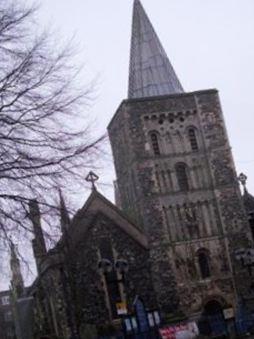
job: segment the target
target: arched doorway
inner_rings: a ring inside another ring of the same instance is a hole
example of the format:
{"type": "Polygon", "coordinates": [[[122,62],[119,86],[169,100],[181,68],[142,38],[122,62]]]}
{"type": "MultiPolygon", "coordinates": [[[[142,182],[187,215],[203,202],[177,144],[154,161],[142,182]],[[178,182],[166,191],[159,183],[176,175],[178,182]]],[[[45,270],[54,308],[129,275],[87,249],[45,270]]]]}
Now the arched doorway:
{"type": "Polygon", "coordinates": [[[223,315],[223,310],[222,306],[220,302],[216,300],[210,300],[205,304],[203,314],[207,316],[219,315],[219,314],[223,315]]]}
{"type": "Polygon", "coordinates": [[[222,303],[215,299],[211,300],[209,300],[204,306],[204,308],[201,316],[198,323],[199,329],[201,334],[211,337],[217,337],[219,338],[227,335],[227,327],[226,322],[224,318],[223,311],[223,303],[222,303]]]}

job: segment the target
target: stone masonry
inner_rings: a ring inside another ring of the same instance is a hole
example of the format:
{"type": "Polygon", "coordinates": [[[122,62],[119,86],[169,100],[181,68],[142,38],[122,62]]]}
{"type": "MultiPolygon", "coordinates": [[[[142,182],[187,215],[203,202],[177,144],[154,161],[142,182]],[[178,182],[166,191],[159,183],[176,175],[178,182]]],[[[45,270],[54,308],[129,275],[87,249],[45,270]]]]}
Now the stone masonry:
{"type": "Polygon", "coordinates": [[[247,246],[250,240],[247,220],[243,206],[217,91],[212,89],[198,92],[155,97],[124,100],[109,125],[109,132],[113,153],[117,177],[117,183],[122,208],[136,220],[143,220],[143,228],[149,239],[154,284],[158,300],[162,308],[166,307],[165,300],[175,306],[179,298],[179,307],[188,314],[199,313],[206,302],[213,298],[223,300],[225,305],[235,306],[236,300],[235,288],[242,288],[240,282],[244,273],[234,259],[235,249],[247,246]],[[202,278],[198,261],[199,251],[206,251],[211,272],[207,278],[202,278]],[[181,189],[176,171],[178,163],[185,165],[188,188],[181,189]],[[195,131],[195,144],[190,139],[189,130],[195,131]],[[157,145],[153,144],[151,137],[155,133],[157,137],[157,145]],[[157,281],[158,271],[165,273],[157,281]]]}

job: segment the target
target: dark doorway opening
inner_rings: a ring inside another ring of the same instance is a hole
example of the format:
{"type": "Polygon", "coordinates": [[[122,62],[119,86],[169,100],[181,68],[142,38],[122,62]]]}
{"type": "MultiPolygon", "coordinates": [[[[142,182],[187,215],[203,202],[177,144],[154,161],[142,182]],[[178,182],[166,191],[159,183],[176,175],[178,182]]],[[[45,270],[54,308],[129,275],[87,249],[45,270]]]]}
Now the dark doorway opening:
{"type": "Polygon", "coordinates": [[[227,329],[226,322],[223,315],[223,309],[222,305],[219,301],[215,300],[210,300],[212,301],[207,302],[204,307],[204,310],[200,318],[198,323],[199,329],[201,334],[208,336],[212,338],[222,338],[226,337],[227,333],[227,329]]]}
{"type": "Polygon", "coordinates": [[[211,316],[220,314],[223,315],[223,309],[221,303],[216,300],[211,300],[205,305],[203,314],[207,316],[211,316]]]}

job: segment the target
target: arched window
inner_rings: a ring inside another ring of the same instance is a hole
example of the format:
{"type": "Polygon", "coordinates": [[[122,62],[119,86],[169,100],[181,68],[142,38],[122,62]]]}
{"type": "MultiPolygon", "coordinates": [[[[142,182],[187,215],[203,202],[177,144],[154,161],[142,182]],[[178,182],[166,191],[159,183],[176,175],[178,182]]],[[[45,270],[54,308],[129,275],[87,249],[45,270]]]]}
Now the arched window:
{"type": "Polygon", "coordinates": [[[197,140],[196,131],[194,128],[189,128],[188,133],[189,140],[191,148],[194,151],[198,151],[198,149],[199,149],[197,140]]]}
{"type": "Polygon", "coordinates": [[[151,141],[152,147],[154,154],[155,155],[159,155],[161,154],[160,149],[159,143],[158,136],[156,132],[154,132],[150,134],[151,141]]]}
{"type": "Polygon", "coordinates": [[[189,189],[189,185],[187,173],[187,166],[183,163],[177,163],[175,167],[177,180],[178,182],[179,189],[182,191],[188,191],[189,189]]]}
{"type": "Polygon", "coordinates": [[[210,268],[209,257],[208,251],[204,250],[200,250],[198,253],[198,260],[200,272],[202,278],[205,279],[211,276],[210,268]]]}

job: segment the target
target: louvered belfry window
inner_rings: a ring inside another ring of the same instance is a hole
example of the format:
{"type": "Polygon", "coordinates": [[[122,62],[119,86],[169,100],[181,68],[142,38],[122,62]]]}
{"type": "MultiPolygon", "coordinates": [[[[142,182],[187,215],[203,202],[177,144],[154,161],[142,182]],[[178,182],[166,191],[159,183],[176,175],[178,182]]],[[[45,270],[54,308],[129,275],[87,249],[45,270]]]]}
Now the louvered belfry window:
{"type": "Polygon", "coordinates": [[[177,163],[175,167],[177,180],[178,182],[179,189],[182,191],[188,191],[189,189],[189,185],[187,173],[187,168],[186,164],[182,163],[177,163]]]}
{"type": "Polygon", "coordinates": [[[159,155],[161,154],[160,149],[158,137],[157,133],[153,132],[152,134],[151,132],[150,139],[151,137],[151,142],[154,154],[155,155],[159,155]]]}
{"type": "Polygon", "coordinates": [[[207,253],[204,251],[200,251],[198,255],[198,259],[199,265],[201,276],[204,280],[205,279],[211,276],[210,269],[208,253],[207,253]]]}
{"type": "Polygon", "coordinates": [[[194,151],[198,151],[198,149],[199,149],[197,140],[196,131],[194,128],[190,128],[188,132],[188,135],[191,148],[194,151]]]}

